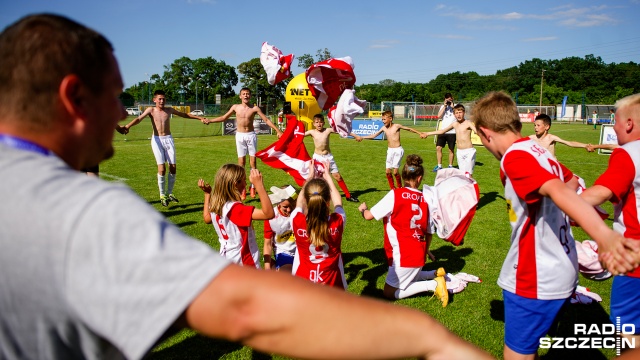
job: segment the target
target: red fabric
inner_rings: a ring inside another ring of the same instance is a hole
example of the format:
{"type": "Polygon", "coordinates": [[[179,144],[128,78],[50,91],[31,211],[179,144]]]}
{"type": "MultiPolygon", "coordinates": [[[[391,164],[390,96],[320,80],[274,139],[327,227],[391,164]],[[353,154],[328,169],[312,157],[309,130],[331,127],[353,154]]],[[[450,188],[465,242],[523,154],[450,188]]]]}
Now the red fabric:
{"type": "Polygon", "coordinates": [[[356,80],[350,56],[343,58],[334,58],[319,62],[309,67],[306,71],[306,79],[312,94],[322,109],[327,110],[332,107],[346,89],[351,88],[355,85],[356,80]]]}
{"type": "Polygon", "coordinates": [[[287,127],[280,139],[268,147],[256,153],[256,157],[260,158],[262,162],[271,167],[283,170],[293,177],[299,187],[303,185],[309,173],[311,157],[309,155],[303,142],[305,131],[304,123],[298,121],[296,117],[292,115],[287,115],[287,127]]]}
{"type": "Polygon", "coordinates": [[[291,76],[290,67],[295,55],[291,54],[284,56],[278,48],[265,42],[262,45],[260,60],[267,75],[267,80],[270,85],[274,85],[286,79],[291,76]]]}
{"type": "Polygon", "coordinates": [[[395,189],[394,181],[392,176],[391,174],[387,174],[387,179],[391,190],[395,189]]]}

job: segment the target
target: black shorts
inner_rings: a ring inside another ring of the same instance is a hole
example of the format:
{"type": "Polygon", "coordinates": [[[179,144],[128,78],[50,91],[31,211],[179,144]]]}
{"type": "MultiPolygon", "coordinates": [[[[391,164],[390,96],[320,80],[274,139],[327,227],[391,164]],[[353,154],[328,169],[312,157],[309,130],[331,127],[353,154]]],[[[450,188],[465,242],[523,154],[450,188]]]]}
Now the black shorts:
{"type": "Polygon", "coordinates": [[[438,135],[437,138],[436,146],[443,147],[447,144],[449,148],[449,149],[453,151],[455,146],[456,140],[456,134],[441,134],[443,135],[438,135]]]}

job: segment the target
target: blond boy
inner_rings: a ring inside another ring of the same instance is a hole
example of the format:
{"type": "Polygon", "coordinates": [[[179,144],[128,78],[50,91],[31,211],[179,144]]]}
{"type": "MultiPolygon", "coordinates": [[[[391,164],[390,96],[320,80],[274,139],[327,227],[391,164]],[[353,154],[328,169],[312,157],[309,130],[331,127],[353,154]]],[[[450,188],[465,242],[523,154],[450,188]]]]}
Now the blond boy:
{"type": "Polygon", "coordinates": [[[374,134],[362,137],[362,139],[373,139],[383,133],[385,134],[388,142],[388,146],[386,162],[386,176],[391,190],[395,188],[393,179],[395,177],[398,189],[402,187],[402,181],[398,169],[400,166],[404,154],[404,150],[400,143],[400,130],[406,130],[421,135],[419,131],[393,122],[393,113],[390,111],[385,111],[382,115],[382,121],[384,125],[379,131],[374,134]]]}
{"type": "Polygon", "coordinates": [[[502,92],[492,92],[479,99],[474,108],[474,122],[483,145],[500,161],[501,178],[505,188],[505,198],[512,228],[511,245],[497,282],[503,290],[505,314],[505,340],[504,359],[535,359],[540,338],[545,336],[552,325],[556,316],[576,288],[578,277],[577,257],[567,215],[577,222],[599,245],[600,259],[611,272],[616,274],[632,270],[638,263],[638,256],[627,249],[635,245],[633,240],[627,239],[608,228],[592,207],[564,184],[573,178],[573,174],[533,139],[523,138],[517,107],[510,96],[502,92]]]}
{"type": "MultiPolygon", "coordinates": [[[[347,201],[354,202],[359,202],[358,198],[351,195],[343,179],[340,174],[330,149],[329,143],[330,135],[338,133],[331,128],[324,128],[325,122],[323,114],[316,114],[313,119],[314,129],[306,131],[304,136],[312,136],[314,143],[314,150],[313,159],[320,163],[328,162],[330,165],[330,171],[332,176],[338,183],[338,184],[344,193],[347,201]]],[[[358,142],[362,141],[362,137],[352,133],[350,135],[354,137],[358,142]]]]}

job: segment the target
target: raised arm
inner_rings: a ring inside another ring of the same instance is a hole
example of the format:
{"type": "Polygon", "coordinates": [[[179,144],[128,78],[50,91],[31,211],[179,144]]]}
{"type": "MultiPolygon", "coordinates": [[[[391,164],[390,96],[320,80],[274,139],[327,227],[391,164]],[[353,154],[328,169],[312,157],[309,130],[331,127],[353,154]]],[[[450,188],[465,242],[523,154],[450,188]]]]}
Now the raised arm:
{"type": "Polygon", "coordinates": [[[198,181],[198,186],[204,193],[203,217],[204,222],[207,224],[211,224],[212,222],[211,214],[209,209],[211,192],[211,186],[207,183],[201,178],[198,181]]]}
{"type": "Polygon", "coordinates": [[[339,206],[342,207],[342,199],[340,194],[335,185],[332,177],[330,173],[330,166],[329,162],[323,162],[324,170],[323,174],[323,178],[329,186],[331,196],[331,200],[334,206],[334,209],[339,206]]]}
{"type": "Polygon", "coordinates": [[[134,119],[131,122],[124,126],[124,129],[125,127],[127,134],[131,127],[136,125],[140,123],[143,119],[151,113],[152,109],[150,106],[149,108],[145,109],[145,111],[134,119]]]}
{"type": "Polygon", "coordinates": [[[250,169],[250,182],[253,184],[260,199],[261,209],[255,208],[252,215],[252,220],[267,220],[272,219],[275,215],[271,201],[267,193],[263,183],[263,179],[262,175],[258,169],[250,169]]]}

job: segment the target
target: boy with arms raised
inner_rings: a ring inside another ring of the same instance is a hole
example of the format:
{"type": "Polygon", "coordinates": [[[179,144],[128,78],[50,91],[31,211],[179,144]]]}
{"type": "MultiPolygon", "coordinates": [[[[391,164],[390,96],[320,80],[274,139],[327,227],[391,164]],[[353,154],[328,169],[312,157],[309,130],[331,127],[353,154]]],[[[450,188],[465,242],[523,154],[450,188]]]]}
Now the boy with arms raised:
{"type": "MultiPolygon", "coordinates": [[[[238,165],[245,167],[247,153],[249,156],[251,170],[257,168],[255,155],[257,151],[257,137],[254,131],[254,118],[257,114],[268,126],[274,130],[279,139],[282,133],[265,115],[258,106],[251,105],[250,101],[251,97],[251,90],[245,87],[241,89],[239,96],[242,102],[241,104],[236,104],[231,107],[227,113],[219,117],[206,121],[205,124],[226,121],[234,112],[236,115],[236,122],[237,128],[235,137],[238,156],[238,165]]],[[[252,198],[255,197],[255,189],[252,183],[250,190],[252,198]]],[[[246,197],[246,193],[242,193],[242,199],[246,197]]]]}
{"type": "Polygon", "coordinates": [[[483,145],[500,161],[501,177],[504,185],[509,219],[512,227],[511,244],[497,283],[503,290],[505,313],[505,359],[533,359],[536,355],[540,338],[546,335],[563,305],[573,292],[577,284],[578,270],[575,242],[572,237],[567,215],[576,221],[599,245],[600,259],[610,271],[617,274],[631,270],[638,264],[638,255],[628,250],[628,246],[638,250],[637,244],[608,228],[591,206],[581,199],[565,182],[573,179],[572,173],[536,142],[521,135],[521,124],[516,106],[510,96],[502,92],[491,92],[479,100],[474,108],[474,122],[483,145]]]}
{"type": "Polygon", "coordinates": [[[395,177],[398,189],[402,187],[401,177],[398,171],[404,154],[404,150],[400,143],[400,130],[407,130],[415,133],[421,135],[419,131],[402,125],[393,123],[393,113],[388,110],[382,113],[382,121],[384,125],[379,131],[374,134],[362,137],[362,139],[373,139],[384,132],[388,142],[388,146],[386,162],[386,176],[391,190],[395,189],[394,182],[394,177],[395,177]]]}
{"type": "Polygon", "coordinates": [[[431,135],[441,135],[446,133],[452,129],[455,129],[455,136],[457,148],[456,152],[458,165],[459,169],[471,175],[475,166],[476,152],[471,141],[471,130],[476,131],[475,127],[473,123],[465,119],[465,107],[461,104],[454,105],[454,115],[456,120],[448,126],[440,130],[430,132],[422,133],[421,137],[426,138],[431,135]]]}
{"type": "Polygon", "coordinates": [[[559,143],[576,148],[587,148],[587,144],[574,141],[566,141],[555,135],[548,133],[551,126],[551,118],[545,114],[541,114],[536,117],[534,123],[535,134],[530,135],[529,138],[537,142],[551,153],[551,155],[555,157],[555,144],[559,143]]]}
{"type": "MultiPolygon", "coordinates": [[[[328,162],[330,165],[330,171],[332,176],[338,183],[338,184],[344,193],[347,201],[356,202],[360,201],[356,197],[351,195],[344,181],[339,172],[336,164],[330,150],[329,143],[330,134],[337,133],[331,128],[324,128],[325,121],[322,114],[316,114],[313,119],[313,124],[316,129],[309,130],[305,132],[305,136],[311,136],[314,141],[314,150],[313,159],[318,163],[323,163],[328,162]]],[[[350,135],[354,137],[358,142],[362,141],[362,137],[352,133],[350,135]]]]}
{"type": "Polygon", "coordinates": [[[185,118],[197,119],[206,124],[206,119],[204,118],[181,112],[171,107],[165,107],[165,92],[162,90],[155,90],[153,100],[156,105],[148,108],[141,114],[124,127],[127,133],[131,127],[137,125],[147,116],[151,118],[153,130],[153,135],[151,139],[151,144],[158,168],[158,183],[161,204],[166,207],[170,201],[178,202],[178,199],[172,193],[175,182],[176,174],[176,161],[174,141],[171,135],[170,126],[170,121],[171,115],[176,115],[185,118]],[[166,170],[165,163],[169,163],[169,171],[167,191],[169,195],[165,195],[165,178],[166,170]]]}
{"type": "MultiPolygon", "coordinates": [[[[583,192],[580,196],[594,206],[609,201],[614,203],[615,211],[613,228],[617,232],[640,243],[640,119],[640,94],[635,94],[617,101],[615,105],[616,111],[616,118],[613,127],[617,137],[619,147],[613,149],[607,170],[596,180],[594,185],[583,192]]],[[[615,325],[617,316],[622,324],[635,324],[636,334],[640,329],[640,270],[637,269],[622,276],[615,276],[612,284],[611,297],[610,318],[615,325]]]]}

